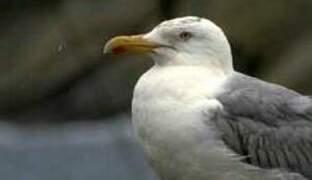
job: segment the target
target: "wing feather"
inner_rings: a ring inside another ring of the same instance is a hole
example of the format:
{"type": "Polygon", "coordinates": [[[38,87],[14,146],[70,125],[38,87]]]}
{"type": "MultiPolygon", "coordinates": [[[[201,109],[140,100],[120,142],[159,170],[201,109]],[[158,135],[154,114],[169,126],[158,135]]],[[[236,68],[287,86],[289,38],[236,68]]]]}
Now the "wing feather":
{"type": "Polygon", "coordinates": [[[280,86],[272,84],[240,74],[236,74],[227,84],[223,93],[218,96],[218,100],[222,103],[223,108],[214,120],[221,133],[222,138],[227,146],[240,155],[245,157],[243,161],[250,164],[264,168],[272,169],[277,168],[299,173],[312,180],[312,101],[311,97],[304,96],[280,86]]]}

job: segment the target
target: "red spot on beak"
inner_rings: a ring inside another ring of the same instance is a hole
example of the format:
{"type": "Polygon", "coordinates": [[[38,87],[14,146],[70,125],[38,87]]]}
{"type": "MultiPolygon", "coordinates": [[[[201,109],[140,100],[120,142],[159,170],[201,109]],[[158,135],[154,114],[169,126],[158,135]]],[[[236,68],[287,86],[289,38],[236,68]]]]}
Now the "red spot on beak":
{"type": "Polygon", "coordinates": [[[126,50],[124,47],[120,46],[118,47],[117,47],[113,49],[112,50],[113,53],[116,54],[121,54],[127,51],[126,50]]]}

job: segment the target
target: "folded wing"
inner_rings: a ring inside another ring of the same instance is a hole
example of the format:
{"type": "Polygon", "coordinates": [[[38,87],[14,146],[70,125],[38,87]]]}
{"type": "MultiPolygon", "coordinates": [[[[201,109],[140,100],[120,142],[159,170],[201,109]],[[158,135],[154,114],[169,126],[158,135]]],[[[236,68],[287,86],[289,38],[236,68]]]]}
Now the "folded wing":
{"type": "Polygon", "coordinates": [[[240,74],[235,74],[229,81],[225,87],[223,92],[219,94],[218,99],[223,105],[223,109],[216,113],[214,120],[225,144],[236,153],[243,156],[243,162],[263,168],[272,169],[276,168],[299,173],[309,179],[312,179],[312,101],[310,97],[303,96],[295,92],[280,86],[264,82],[260,80],[240,74]]]}

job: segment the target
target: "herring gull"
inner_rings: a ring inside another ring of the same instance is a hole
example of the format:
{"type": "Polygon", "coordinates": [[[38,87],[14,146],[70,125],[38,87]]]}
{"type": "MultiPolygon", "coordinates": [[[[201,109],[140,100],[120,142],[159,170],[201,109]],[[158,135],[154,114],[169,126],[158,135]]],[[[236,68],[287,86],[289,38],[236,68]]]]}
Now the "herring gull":
{"type": "Polygon", "coordinates": [[[231,48],[227,39],[222,30],[212,22],[204,18],[189,16],[165,21],[146,34],[131,36],[119,36],[112,39],[107,43],[104,49],[105,53],[113,53],[118,54],[127,52],[148,53],[154,61],[154,66],[141,76],[135,87],[132,106],[133,124],[150,164],[162,180],[295,180],[312,179],[312,101],[310,97],[305,96],[281,86],[263,81],[237,72],[233,69],[231,48]]]}

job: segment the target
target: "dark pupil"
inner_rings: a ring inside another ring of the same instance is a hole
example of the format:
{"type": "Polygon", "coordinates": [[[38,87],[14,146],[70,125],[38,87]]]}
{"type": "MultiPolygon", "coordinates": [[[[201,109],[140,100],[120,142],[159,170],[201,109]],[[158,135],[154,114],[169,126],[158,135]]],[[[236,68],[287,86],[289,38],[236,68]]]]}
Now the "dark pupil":
{"type": "Polygon", "coordinates": [[[190,39],[192,35],[190,34],[192,33],[187,32],[183,32],[180,34],[180,38],[183,40],[187,40],[190,39]]]}

